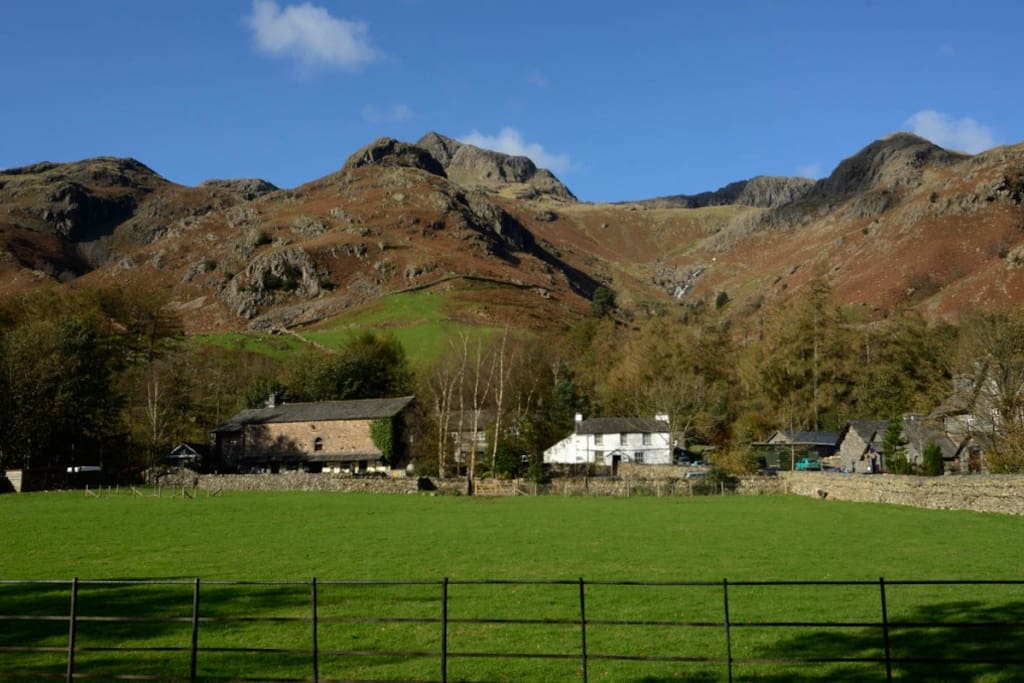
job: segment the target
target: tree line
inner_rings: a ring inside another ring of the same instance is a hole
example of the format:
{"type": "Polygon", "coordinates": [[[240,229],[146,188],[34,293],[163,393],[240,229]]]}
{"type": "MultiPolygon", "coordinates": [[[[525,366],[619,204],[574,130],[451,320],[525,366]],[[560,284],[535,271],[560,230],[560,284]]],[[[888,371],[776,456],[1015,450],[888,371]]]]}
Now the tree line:
{"type": "Polygon", "coordinates": [[[49,486],[65,483],[67,467],[101,464],[113,476],[135,477],[183,440],[208,443],[210,431],[241,408],[261,406],[271,392],[287,402],[417,395],[405,434],[417,467],[428,474],[538,474],[543,451],[571,432],[574,414],[640,416],[668,413],[678,445],[713,444],[724,461],[750,462],[747,446],[778,429],[836,431],[853,418],[889,419],[908,413],[929,414],[958,390],[960,399],[985,408],[989,423],[976,434],[994,471],[1024,471],[1024,314],[979,312],[956,323],[929,322],[913,310],[895,311],[882,320],[868,321],[836,303],[825,281],[814,280],[800,294],[772,309],[730,318],[728,295],[713,304],[667,307],[628,317],[607,296],[582,320],[561,331],[545,334],[512,331],[454,334],[439,358],[412,364],[394,335],[366,330],[355,334],[333,352],[310,349],[282,361],[242,350],[199,343],[183,334],[181,322],[159,294],[118,288],[48,291],[0,304],[0,468],[27,467],[47,474],[49,486]]]}

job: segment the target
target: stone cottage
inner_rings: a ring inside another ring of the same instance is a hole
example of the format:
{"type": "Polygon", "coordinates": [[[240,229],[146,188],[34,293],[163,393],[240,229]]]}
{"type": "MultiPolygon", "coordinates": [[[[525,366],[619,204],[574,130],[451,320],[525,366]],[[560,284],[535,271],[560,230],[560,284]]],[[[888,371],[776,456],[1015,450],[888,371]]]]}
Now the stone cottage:
{"type": "Polygon", "coordinates": [[[309,472],[359,473],[382,472],[404,464],[406,456],[402,412],[414,401],[412,396],[390,398],[276,404],[272,399],[266,408],[244,410],[216,428],[212,435],[214,462],[225,471],[274,473],[284,470],[301,470],[309,472]]]}

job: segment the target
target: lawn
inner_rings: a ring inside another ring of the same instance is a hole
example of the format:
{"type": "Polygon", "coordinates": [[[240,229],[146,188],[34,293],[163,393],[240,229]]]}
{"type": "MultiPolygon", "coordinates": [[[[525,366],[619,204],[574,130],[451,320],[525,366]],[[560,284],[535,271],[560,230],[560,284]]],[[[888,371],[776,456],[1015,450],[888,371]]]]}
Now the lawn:
{"type": "MultiPolygon", "coordinates": [[[[236,676],[310,678],[309,655],[278,651],[309,647],[311,578],[318,577],[319,646],[328,652],[320,668],[321,679],[439,680],[438,657],[354,656],[342,652],[382,650],[439,653],[441,579],[449,576],[449,680],[580,680],[580,659],[506,659],[466,656],[471,653],[567,654],[580,652],[579,577],[585,578],[589,679],[611,681],[722,680],[724,664],[680,660],[724,657],[723,578],[731,583],[728,593],[734,658],[881,657],[880,606],[879,581],[1022,579],[1024,518],[823,501],[787,496],[663,498],[534,498],[474,499],[463,497],[293,493],[225,493],[215,497],[93,496],[71,492],[0,496],[4,535],[0,579],[160,579],[159,585],[82,585],[78,614],[97,616],[145,614],[176,617],[181,622],[81,622],[76,663],[85,672],[188,674],[187,652],[112,653],[103,646],[178,647],[188,644],[194,577],[202,580],[202,606],[200,677],[236,676]],[[862,585],[749,586],[743,581],[864,581],[862,585]],[[766,622],[849,622],[844,628],[754,626],[766,622]],[[663,662],[601,659],[600,654],[676,658],[663,662]],[[478,579],[556,581],[565,583],[472,583],[478,579]],[[352,622],[367,616],[402,617],[404,622],[352,622]],[[237,621],[231,615],[285,617],[276,621],[237,621]],[[222,586],[219,580],[295,582],[222,586]],[[339,581],[422,581],[384,586],[339,581]],[[268,651],[254,655],[231,650],[255,645],[268,651]],[[671,585],[617,585],[616,581],[660,582],[671,585]],[[517,624],[500,621],[524,617],[537,623],[517,624]],[[686,627],[650,622],[689,622],[686,627]]],[[[885,587],[890,620],[909,622],[1002,620],[1024,622],[1024,586],[891,585],[885,587]]],[[[1018,659],[1024,629],[1011,627],[959,629],[907,625],[890,633],[894,656],[989,656],[1018,659]]],[[[0,671],[62,672],[64,653],[7,653],[2,646],[31,642],[58,648],[67,641],[67,622],[0,622],[0,671]]],[[[857,662],[840,664],[736,664],[736,680],[884,680],[884,666],[857,662]]],[[[0,584],[0,614],[67,614],[69,587],[63,583],[34,585],[0,584]]],[[[1022,666],[982,667],[952,664],[940,669],[944,680],[1020,680],[1022,666]]],[[[893,670],[899,680],[935,678],[935,672],[907,662],[893,670]]]]}

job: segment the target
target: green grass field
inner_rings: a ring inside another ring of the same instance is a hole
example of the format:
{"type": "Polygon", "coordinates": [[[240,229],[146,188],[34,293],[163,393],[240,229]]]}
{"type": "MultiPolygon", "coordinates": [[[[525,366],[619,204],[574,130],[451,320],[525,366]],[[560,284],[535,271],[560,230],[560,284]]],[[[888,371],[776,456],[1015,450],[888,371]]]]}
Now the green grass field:
{"type": "MultiPolygon", "coordinates": [[[[574,498],[561,497],[478,499],[461,497],[292,493],[225,493],[215,497],[93,496],[72,492],[0,496],[4,535],[0,579],[156,579],[177,582],[152,585],[82,585],[78,614],[98,616],[145,614],[179,617],[182,622],[81,622],[76,663],[82,673],[188,675],[188,655],[180,652],[111,653],[102,647],[180,647],[188,644],[194,578],[201,578],[204,621],[200,630],[199,678],[310,679],[310,656],[289,652],[237,653],[231,648],[261,646],[272,650],[309,648],[310,578],[319,579],[320,647],[327,651],[320,668],[322,680],[440,680],[438,657],[341,655],[353,651],[440,652],[440,580],[449,576],[449,680],[580,680],[580,658],[511,660],[465,656],[472,652],[542,654],[580,652],[578,577],[586,579],[588,653],[686,658],[725,658],[722,578],[734,582],[769,580],[866,581],[860,586],[730,586],[729,597],[734,658],[881,657],[880,605],[879,576],[888,581],[1022,579],[1024,518],[821,501],[794,497],[574,498]],[[767,621],[855,623],[844,628],[752,626],[767,621]],[[475,584],[476,579],[567,581],[559,584],[475,584]],[[607,585],[612,581],[706,582],[710,585],[607,585]],[[414,585],[331,584],[331,580],[426,582],[414,585]],[[218,580],[295,581],[288,584],[217,585],[218,580]],[[352,622],[359,616],[403,617],[407,622],[352,622]],[[236,621],[232,614],[286,617],[278,621],[236,621]],[[536,619],[542,624],[481,623],[480,619],[536,619]],[[651,624],[660,620],[709,624],[686,627],[651,624]]],[[[907,622],[985,620],[1024,621],[1024,586],[889,586],[886,591],[890,620],[907,622]]],[[[891,631],[893,656],[1020,657],[1024,628],[906,627],[891,631]]],[[[56,647],[67,643],[67,622],[0,622],[0,671],[63,672],[63,653],[11,653],[2,647],[31,642],[56,647]]],[[[724,663],[621,661],[596,658],[587,664],[590,681],[723,680],[724,663]]],[[[885,680],[882,664],[853,662],[834,664],[736,664],[735,680],[885,680]]],[[[0,614],[67,614],[68,583],[34,585],[0,584],[0,614]]],[[[894,677],[903,680],[1021,680],[1024,667],[953,664],[936,669],[908,663],[896,666],[894,677]]]]}

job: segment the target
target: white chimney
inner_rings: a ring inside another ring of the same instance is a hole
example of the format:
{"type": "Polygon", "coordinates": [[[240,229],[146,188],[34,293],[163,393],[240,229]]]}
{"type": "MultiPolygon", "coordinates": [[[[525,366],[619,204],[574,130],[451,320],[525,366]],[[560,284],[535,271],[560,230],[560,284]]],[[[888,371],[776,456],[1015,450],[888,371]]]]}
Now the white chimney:
{"type": "Polygon", "coordinates": [[[653,418],[657,421],[668,423],[670,423],[669,414],[656,414],[653,418]]]}
{"type": "Polygon", "coordinates": [[[576,433],[579,433],[583,419],[583,415],[580,413],[575,413],[575,429],[576,433]]]}

